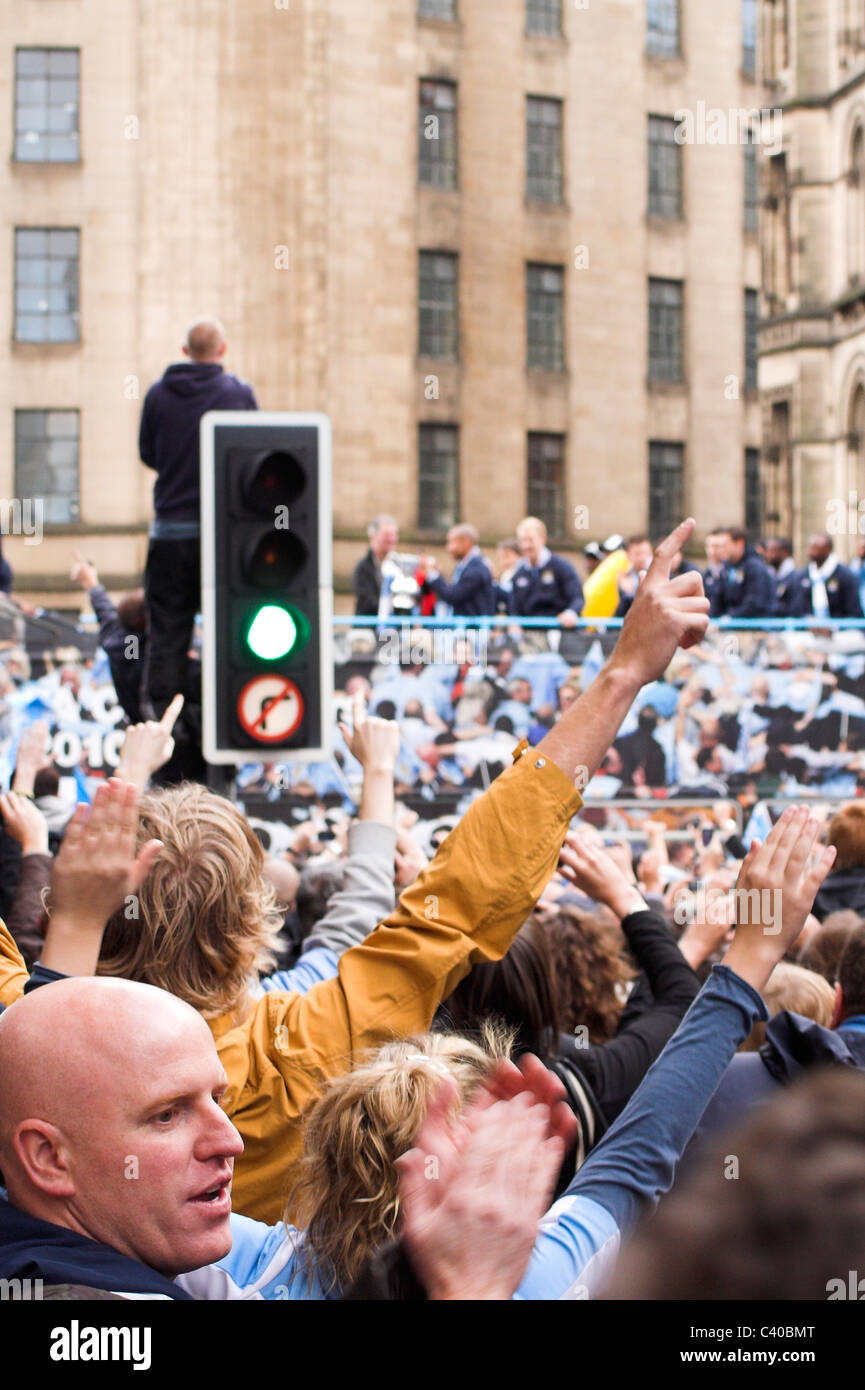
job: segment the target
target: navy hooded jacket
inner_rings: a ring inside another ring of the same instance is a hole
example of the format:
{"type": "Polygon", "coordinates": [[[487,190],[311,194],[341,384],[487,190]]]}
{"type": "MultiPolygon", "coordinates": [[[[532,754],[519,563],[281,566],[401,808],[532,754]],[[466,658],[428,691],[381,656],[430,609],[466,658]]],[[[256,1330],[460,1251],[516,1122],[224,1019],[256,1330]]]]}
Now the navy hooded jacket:
{"type": "MultiPolygon", "coordinates": [[[[863,616],[859,600],[858,577],[846,566],[838,564],[826,583],[829,618],[858,618],[863,616]]],[[[813,615],[812,586],[809,569],[806,567],[791,574],[778,587],[778,613],[782,616],[798,617],[813,615]]]]}
{"type": "Polygon", "coordinates": [[[191,1297],[166,1277],[138,1261],[75,1232],[24,1213],[0,1196],[0,1279],[41,1279],[45,1285],[72,1285],[98,1289],[120,1294],[187,1300],[191,1297]]]}
{"type": "Polygon", "coordinates": [[[143,463],[157,472],[154,490],[154,508],[157,521],[199,521],[199,428],[201,417],[210,410],[257,410],[258,406],[251,385],[224,371],[220,363],[191,362],[170,364],[161,379],[150,387],[145,398],[140,422],[139,451],[143,463]]]}

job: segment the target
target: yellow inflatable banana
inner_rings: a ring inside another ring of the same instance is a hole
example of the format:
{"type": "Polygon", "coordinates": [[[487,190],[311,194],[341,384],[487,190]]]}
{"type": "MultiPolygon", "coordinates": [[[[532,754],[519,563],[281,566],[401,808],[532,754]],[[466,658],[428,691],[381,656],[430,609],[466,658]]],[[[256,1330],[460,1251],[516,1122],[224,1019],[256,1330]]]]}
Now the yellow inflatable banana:
{"type": "Polygon", "coordinates": [[[618,602],[618,590],[617,583],[619,575],[630,567],[625,549],[620,549],[607,556],[587,579],[583,582],[584,605],[582,611],[582,617],[609,617],[614,615],[618,602]]]}

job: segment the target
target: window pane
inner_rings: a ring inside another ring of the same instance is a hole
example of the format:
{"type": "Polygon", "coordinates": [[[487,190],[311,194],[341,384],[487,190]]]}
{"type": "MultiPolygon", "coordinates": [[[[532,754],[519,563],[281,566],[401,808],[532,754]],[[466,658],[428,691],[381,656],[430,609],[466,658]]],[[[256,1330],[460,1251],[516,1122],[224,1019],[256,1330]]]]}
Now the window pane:
{"type": "Polygon", "coordinates": [[[756,75],[757,0],[742,0],[742,68],[744,73],[751,76],[756,75]]]}
{"type": "Polygon", "coordinates": [[[657,541],[670,532],[684,514],[683,503],[683,445],[679,443],[649,442],[649,533],[652,540],[657,541]]]}
{"type": "Polygon", "coordinates": [[[655,381],[680,382],[683,378],[682,326],[682,309],[683,287],[681,281],[649,279],[649,379],[655,381]]]}
{"type": "Polygon", "coordinates": [[[756,143],[748,142],[744,146],[744,230],[755,233],[758,229],[759,198],[758,147],[756,143]]]}
{"type": "Polygon", "coordinates": [[[562,104],[560,100],[532,97],[527,97],[526,174],[527,178],[526,195],[528,199],[548,203],[558,203],[562,201],[562,104]]]}
{"type": "Polygon", "coordinates": [[[565,500],[564,473],[564,436],[558,434],[528,433],[527,483],[527,515],[536,516],[545,522],[551,537],[564,535],[565,500]]]}
{"type": "Polygon", "coordinates": [[[457,288],[457,264],[455,255],[421,251],[419,259],[419,332],[418,355],[455,360],[457,356],[458,337],[457,288]]]}
{"type": "Polygon", "coordinates": [[[762,505],[760,467],[760,451],[755,448],[746,448],[744,478],[745,489],[744,506],[744,526],[751,539],[758,538],[762,528],[762,505]]]}
{"type": "Polygon", "coordinates": [[[16,58],[15,107],[15,128],[18,133],[15,144],[15,158],[29,162],[66,162],[78,159],[79,56],[77,50],[18,50],[16,58]],[[60,142],[45,138],[52,132],[66,137],[60,142]],[[69,138],[72,134],[76,137],[74,144],[69,138]]]}
{"type": "Polygon", "coordinates": [[[77,411],[20,410],[15,412],[15,495],[21,499],[42,499],[47,524],[61,524],[76,520],[79,515],[79,416],[77,411]]]}
{"type": "Polygon", "coordinates": [[[758,353],[758,291],[751,289],[745,289],[745,387],[749,390],[756,390],[758,382],[758,371],[757,367],[758,353]]]}
{"type": "Polygon", "coordinates": [[[79,286],[78,231],[70,229],[16,229],[15,248],[15,303],[16,317],[15,338],[21,341],[77,341],[78,335],[79,286]]]}
{"type": "Polygon", "coordinates": [[[671,118],[649,116],[648,174],[649,202],[648,208],[650,215],[674,219],[682,218],[682,147],[675,139],[676,122],[671,118]]]}
{"type": "Polygon", "coordinates": [[[446,530],[458,521],[458,430],[455,426],[421,425],[419,431],[418,508],[418,526],[423,529],[446,530]]]}
{"type": "Polygon", "coordinates": [[[529,34],[555,37],[561,35],[561,0],[526,0],[526,32],[529,34]]]}
{"type": "Polygon", "coordinates": [[[456,88],[454,84],[425,80],[420,82],[418,128],[418,177],[421,184],[443,188],[455,188],[457,184],[456,88]]]}
{"type": "Polygon", "coordinates": [[[446,20],[452,20],[456,18],[456,0],[418,0],[418,17],[446,20]]]}
{"type": "Polygon", "coordinates": [[[679,27],[679,0],[647,0],[647,52],[652,56],[670,57],[677,56],[680,50],[679,27]]]}
{"type": "Polygon", "coordinates": [[[527,267],[527,361],[530,368],[553,371],[562,371],[564,363],[563,297],[564,272],[562,267],[529,263],[527,267]]]}

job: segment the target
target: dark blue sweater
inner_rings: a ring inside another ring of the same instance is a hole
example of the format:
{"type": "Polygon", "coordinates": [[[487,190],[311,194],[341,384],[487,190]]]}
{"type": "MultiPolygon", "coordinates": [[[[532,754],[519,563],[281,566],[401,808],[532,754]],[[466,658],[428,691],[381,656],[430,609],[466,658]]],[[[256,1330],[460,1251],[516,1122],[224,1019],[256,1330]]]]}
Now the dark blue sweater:
{"type": "Polygon", "coordinates": [[[195,521],[199,520],[199,428],[201,417],[210,410],[256,410],[258,406],[251,386],[225,371],[219,363],[173,363],[146,393],[140,423],[139,450],[142,461],[158,473],[153,495],[156,520],[195,521]]]}

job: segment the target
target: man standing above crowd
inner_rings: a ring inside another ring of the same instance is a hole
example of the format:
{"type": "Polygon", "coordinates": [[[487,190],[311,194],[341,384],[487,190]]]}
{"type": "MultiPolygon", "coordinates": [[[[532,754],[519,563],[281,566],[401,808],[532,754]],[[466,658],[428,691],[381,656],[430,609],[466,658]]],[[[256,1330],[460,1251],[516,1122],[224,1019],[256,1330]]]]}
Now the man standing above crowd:
{"type": "Polygon", "coordinates": [[[214,318],[201,318],[190,325],[182,351],[188,361],[172,363],[146,394],[141,415],[139,449],[142,462],[157,473],[154,489],[155,518],[151,526],[145,577],[145,599],[151,628],[146,692],[158,719],[178,692],[190,697],[188,658],[195,618],[200,608],[200,545],[199,432],[201,417],[210,410],[255,410],[259,408],[251,386],[223,370],[222,360],[227,347],[223,325],[214,318]]]}
{"type": "Polygon", "coordinates": [[[728,552],[727,532],[722,529],[716,528],[707,535],[705,544],[707,564],[702,572],[704,592],[710,603],[710,616],[714,618],[720,615],[721,597],[724,569],[728,552]]]}
{"type": "Polygon", "coordinates": [[[382,514],[373,519],[367,529],[370,545],[364,557],[356,565],[353,576],[353,588],[356,600],[355,616],[378,616],[382,589],[382,565],[388,555],[396,549],[399,537],[397,521],[392,516],[382,514]]]}
{"type": "Polygon", "coordinates": [[[625,544],[630,567],[618,577],[618,603],[615,614],[616,617],[624,617],[629,610],[635,596],[639,583],[652,561],[653,551],[650,541],[645,536],[632,536],[625,544]]]}
{"type": "Polygon", "coordinates": [[[748,542],[745,531],[739,527],[726,527],[720,534],[726,543],[727,557],[722,576],[716,611],[714,603],[711,615],[735,618],[755,618],[771,616],[775,610],[775,586],[773,573],[748,542]]]}
{"type": "Polygon", "coordinates": [[[490,615],[495,612],[494,584],[490,569],[479,548],[477,528],[467,522],[451,527],[446,536],[446,548],[456,563],[451,583],[447,582],[435,568],[426,568],[423,587],[450,607],[451,614],[457,616],[473,616],[490,615]]]}
{"type": "Polygon", "coordinates": [[[808,539],[808,566],[788,579],[780,610],[784,616],[797,617],[811,615],[820,618],[861,618],[863,614],[859,599],[857,576],[846,566],[840,563],[834,551],[831,538],[825,533],[815,533],[808,539]]]}
{"type": "Polygon", "coordinates": [[[527,517],[517,526],[517,536],[523,561],[514,575],[511,599],[511,614],[523,617],[556,617],[563,627],[574,627],[583,605],[582,587],[574,567],[562,557],[552,554],[546,545],[547,533],[545,524],[539,518],[527,517]]]}

